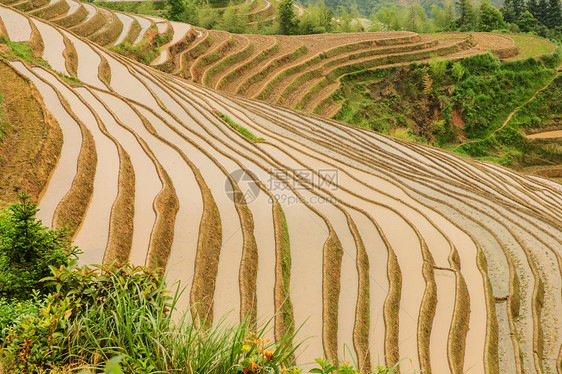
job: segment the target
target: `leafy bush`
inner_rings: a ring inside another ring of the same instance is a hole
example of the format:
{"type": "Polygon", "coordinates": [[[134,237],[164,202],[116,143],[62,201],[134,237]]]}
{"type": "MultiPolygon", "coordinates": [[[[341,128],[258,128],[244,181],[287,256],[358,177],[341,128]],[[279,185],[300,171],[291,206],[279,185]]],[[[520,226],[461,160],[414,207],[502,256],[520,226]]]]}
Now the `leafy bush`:
{"type": "Polygon", "coordinates": [[[40,310],[45,306],[43,300],[39,299],[37,293],[34,298],[29,300],[14,300],[16,299],[9,300],[4,298],[0,299],[0,341],[4,341],[7,337],[7,328],[14,324],[19,320],[25,319],[39,314],[40,310]]]}

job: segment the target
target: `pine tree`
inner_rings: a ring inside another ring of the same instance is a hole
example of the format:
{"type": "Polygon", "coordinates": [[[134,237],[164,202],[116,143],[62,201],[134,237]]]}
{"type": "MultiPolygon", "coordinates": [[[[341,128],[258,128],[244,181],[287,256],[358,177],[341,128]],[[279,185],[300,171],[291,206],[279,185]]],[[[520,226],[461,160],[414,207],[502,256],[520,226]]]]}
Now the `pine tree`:
{"type": "Polygon", "coordinates": [[[457,0],[457,6],[459,9],[459,17],[457,20],[457,25],[460,29],[465,31],[474,29],[475,21],[475,13],[472,4],[470,0],[457,0]]]}
{"type": "Polygon", "coordinates": [[[562,16],[561,9],[560,0],[549,0],[547,10],[547,16],[544,25],[551,29],[562,26],[562,16]]]}
{"type": "Polygon", "coordinates": [[[505,0],[504,4],[501,11],[506,22],[515,23],[518,21],[522,13],[526,10],[526,6],[523,0],[505,0]]]}
{"type": "Polygon", "coordinates": [[[537,0],[528,0],[527,3],[527,10],[537,19],[538,19],[539,7],[537,0]]]}
{"type": "Polygon", "coordinates": [[[294,11],[294,4],[293,0],[283,0],[279,3],[278,12],[278,33],[284,35],[292,35],[296,33],[298,24],[298,20],[294,11]]]}
{"type": "Polygon", "coordinates": [[[72,259],[76,258],[76,247],[69,246],[70,234],[67,229],[58,229],[54,231],[42,225],[41,221],[35,218],[37,211],[36,204],[29,202],[29,195],[21,195],[19,204],[12,205],[8,213],[0,217],[0,297],[14,297],[24,299],[30,297],[32,289],[39,289],[44,292],[48,290],[41,287],[41,280],[51,274],[49,266],[59,267],[66,264],[72,259]]]}
{"type": "Polygon", "coordinates": [[[539,0],[538,6],[536,12],[536,14],[533,14],[539,24],[546,25],[548,16],[548,4],[547,0],[539,0]]]}
{"type": "Polygon", "coordinates": [[[523,13],[527,10],[526,7],[524,0],[513,0],[514,13],[516,18],[518,19],[522,14],[523,13]]]}

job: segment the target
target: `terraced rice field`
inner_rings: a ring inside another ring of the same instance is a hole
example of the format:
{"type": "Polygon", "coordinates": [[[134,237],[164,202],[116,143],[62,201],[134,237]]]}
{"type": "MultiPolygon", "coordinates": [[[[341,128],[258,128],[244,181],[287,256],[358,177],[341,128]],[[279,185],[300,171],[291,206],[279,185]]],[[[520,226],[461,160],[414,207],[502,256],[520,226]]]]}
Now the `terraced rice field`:
{"type": "MultiPolygon", "coordinates": [[[[150,27],[166,41],[150,64],[160,70],[172,73],[192,82],[223,91],[329,117],[335,114],[339,108],[331,99],[339,87],[341,78],[358,70],[392,66],[437,58],[456,59],[490,51],[502,58],[511,58],[519,55],[514,39],[504,35],[481,33],[455,33],[424,35],[406,32],[314,35],[289,37],[277,36],[235,35],[222,31],[200,29],[179,23],[171,22],[155,17],[143,17],[118,13],[111,16],[108,11],[89,4],[82,4],[84,18],[74,17],[74,23],[60,22],[61,19],[68,19],[78,12],[76,5],[71,6],[66,17],[63,13],[68,7],[59,9],[55,22],[105,46],[117,45],[126,41],[138,46],[150,27]],[[142,28],[130,27],[133,18],[142,28]],[[126,35],[126,31],[135,34],[135,38],[126,35]]],[[[54,13],[42,10],[53,8],[54,3],[32,8],[32,14],[51,20],[54,13]]],[[[251,6],[257,5],[256,13],[265,12],[272,7],[270,2],[262,3],[254,1],[251,6]]],[[[73,0],[65,0],[73,4],[78,4],[73,0]]],[[[57,1],[66,4],[63,0],[57,1]]]]}
{"type": "Polygon", "coordinates": [[[179,25],[157,26],[154,20],[133,15],[109,17],[81,3],[87,14],[81,23],[67,28],[0,5],[1,30],[13,40],[29,41],[37,55],[80,82],[68,84],[47,68],[18,61],[0,61],[38,90],[44,107],[57,120],[64,138],[60,156],[39,202],[41,220],[54,227],[69,224],[76,228],[75,243],[83,249],[82,263],[121,261],[164,268],[171,283],[180,282],[186,289],[181,304],[200,303],[201,310],[216,320],[230,310],[232,320],[247,315],[257,319],[274,317],[274,339],[304,323],[298,337],[310,337],[298,352],[297,360],[304,364],[323,354],[330,358],[355,356],[363,373],[380,362],[391,366],[403,357],[401,372],[468,373],[560,373],[562,358],[562,188],[543,179],[526,177],[498,166],[468,160],[441,150],[379,134],[268,103],[228,94],[234,92],[275,102],[300,103],[306,87],[316,87],[337,66],[346,66],[357,60],[375,66],[423,58],[439,52],[449,57],[472,44],[463,38],[438,41],[411,33],[335,35],[331,39],[264,37],[258,47],[250,48],[256,37],[232,36],[183,27],[181,39],[171,36],[164,69],[177,69],[189,79],[213,82],[228,92],[222,93],[122,57],[88,40],[92,35],[115,34],[103,45],[112,45],[128,28],[135,43],[151,30],[179,30],[179,25]],[[231,63],[214,74],[233,77],[221,87],[222,78],[213,80],[208,71],[231,57],[231,63]],[[88,28],[95,19],[107,28],[88,28]],[[209,57],[221,49],[220,61],[209,57]],[[253,74],[261,78],[248,84],[253,74]]]}

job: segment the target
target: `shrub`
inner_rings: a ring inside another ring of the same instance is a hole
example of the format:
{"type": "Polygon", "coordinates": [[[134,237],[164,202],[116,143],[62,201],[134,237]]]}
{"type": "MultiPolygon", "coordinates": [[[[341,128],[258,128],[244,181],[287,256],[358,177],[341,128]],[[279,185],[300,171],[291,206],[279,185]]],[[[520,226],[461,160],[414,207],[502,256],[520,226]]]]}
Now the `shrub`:
{"type": "Polygon", "coordinates": [[[125,373],[156,372],[238,373],[257,364],[263,373],[278,372],[280,367],[291,367],[295,349],[292,342],[294,335],[288,335],[279,342],[270,342],[263,337],[268,330],[268,323],[253,327],[246,319],[239,324],[229,325],[223,319],[208,329],[203,329],[204,321],[192,320],[189,313],[185,313],[179,318],[172,318],[180,292],[172,298],[166,288],[166,284],[156,271],[142,267],[133,267],[128,264],[88,267],[64,266],[58,269],[52,268],[53,275],[46,280],[57,292],[47,297],[44,308],[39,312],[18,320],[7,331],[7,344],[2,360],[11,372],[39,372],[62,366],[88,365],[99,370],[99,364],[119,355],[123,357],[121,364],[125,373]]]}

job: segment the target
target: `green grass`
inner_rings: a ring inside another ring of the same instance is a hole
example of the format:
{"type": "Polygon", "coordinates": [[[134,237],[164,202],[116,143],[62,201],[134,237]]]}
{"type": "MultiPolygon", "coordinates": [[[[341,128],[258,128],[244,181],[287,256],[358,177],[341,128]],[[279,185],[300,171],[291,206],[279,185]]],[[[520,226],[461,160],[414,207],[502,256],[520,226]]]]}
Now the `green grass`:
{"type": "Polygon", "coordinates": [[[233,121],[231,118],[226,115],[222,113],[219,113],[220,118],[231,127],[237,131],[245,137],[253,142],[263,142],[264,140],[263,138],[259,137],[257,137],[247,129],[233,121]]]}
{"type": "Polygon", "coordinates": [[[99,6],[104,7],[111,10],[129,12],[129,13],[149,15],[152,16],[167,17],[166,1],[122,1],[116,2],[100,1],[96,1],[92,4],[99,6]]]}
{"type": "Polygon", "coordinates": [[[513,59],[524,59],[541,56],[546,54],[550,54],[554,52],[556,48],[555,44],[545,39],[531,36],[525,35],[510,34],[509,37],[513,39],[516,45],[519,50],[519,54],[513,59]]]}
{"type": "Polygon", "coordinates": [[[27,42],[16,42],[10,41],[6,35],[0,35],[0,44],[4,45],[8,47],[8,49],[0,54],[0,58],[11,59],[20,59],[28,63],[33,64],[37,64],[46,67],[50,69],[50,65],[44,60],[40,58],[35,57],[32,50],[31,45],[27,42]]]}
{"type": "Polygon", "coordinates": [[[209,79],[216,74],[226,69],[226,68],[239,61],[241,61],[251,55],[253,51],[254,47],[251,43],[250,45],[243,49],[243,50],[224,59],[216,65],[209,70],[205,79],[205,84],[207,84],[209,79]]]}
{"type": "Polygon", "coordinates": [[[138,45],[133,45],[127,42],[109,48],[110,50],[128,57],[132,58],[137,61],[141,62],[148,65],[159,55],[159,48],[151,48],[145,40],[138,45]]]}
{"type": "Polygon", "coordinates": [[[81,83],[81,82],[78,78],[69,76],[65,74],[60,72],[56,72],[56,73],[59,77],[60,78],[67,83],[72,85],[73,84],[81,83]]]}

